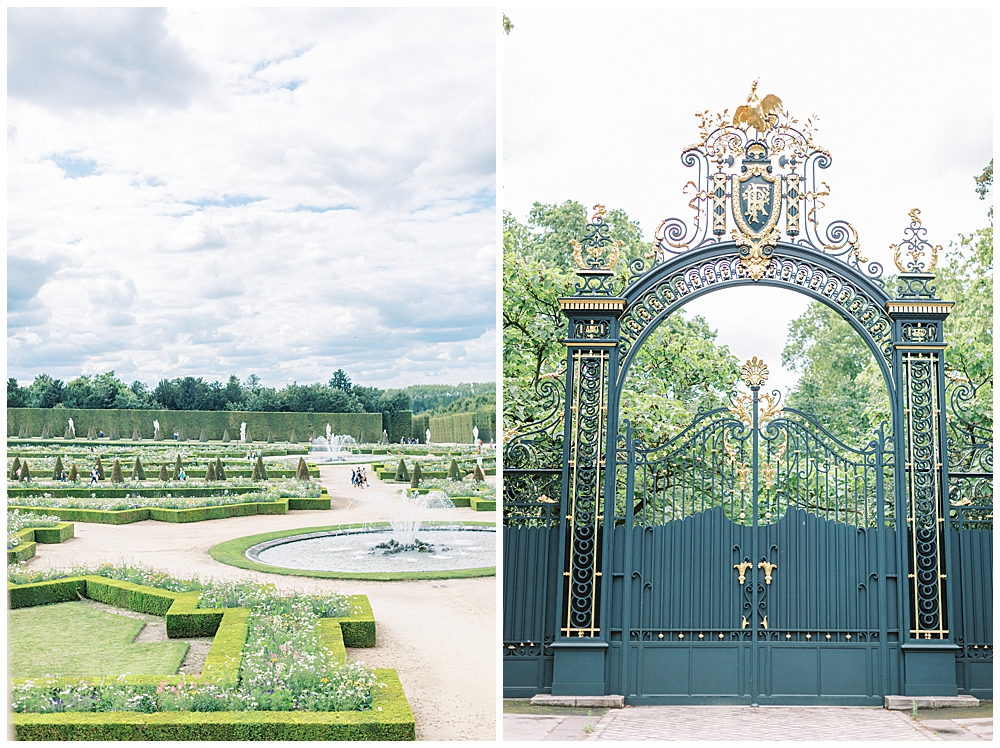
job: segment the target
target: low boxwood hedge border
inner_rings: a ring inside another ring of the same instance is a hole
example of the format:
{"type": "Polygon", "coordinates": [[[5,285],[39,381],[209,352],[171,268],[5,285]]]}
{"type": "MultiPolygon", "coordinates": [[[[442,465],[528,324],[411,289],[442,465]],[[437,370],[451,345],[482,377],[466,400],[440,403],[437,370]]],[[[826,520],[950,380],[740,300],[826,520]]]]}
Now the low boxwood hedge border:
{"type": "Polygon", "coordinates": [[[15,564],[28,560],[36,555],[36,544],[53,544],[60,543],[74,536],[74,526],[72,522],[61,522],[51,527],[37,528],[26,528],[17,532],[20,543],[7,551],[7,558],[8,564],[15,564]]]}
{"type": "MultiPolygon", "coordinates": [[[[226,541],[210,548],[209,553],[216,561],[235,567],[276,574],[320,578],[347,579],[360,579],[374,581],[396,581],[416,579],[448,579],[491,576],[496,576],[496,567],[440,571],[410,572],[349,572],[290,569],[263,564],[249,559],[245,554],[250,547],[271,540],[312,533],[358,528],[370,528],[374,526],[388,526],[388,523],[358,523],[316,527],[300,528],[253,535],[226,541]]],[[[458,522],[430,522],[426,525],[450,525],[461,524],[477,526],[496,526],[493,522],[462,521],[458,522]]]]}
{"type": "MultiPolygon", "coordinates": [[[[362,712],[173,712],[150,714],[127,712],[34,714],[18,713],[10,716],[17,740],[415,740],[415,720],[395,670],[375,669],[379,681],[387,685],[375,693],[371,710],[362,712]]],[[[214,609],[196,608],[201,592],[178,593],[98,576],[83,576],[22,585],[8,584],[9,607],[13,609],[88,598],[129,609],[166,617],[169,638],[214,637],[201,677],[227,686],[236,683],[248,630],[249,610],[242,608],[214,609]]],[[[365,595],[354,595],[349,597],[353,612],[348,617],[319,619],[316,626],[321,640],[339,661],[346,662],[346,647],[374,647],[376,642],[375,619],[365,595]]],[[[186,675],[167,676],[126,676],[126,683],[173,683],[188,679],[186,675]]]]}
{"type": "Polygon", "coordinates": [[[203,521],[241,516],[286,514],[290,510],[327,510],[331,508],[331,498],[327,495],[315,498],[290,498],[269,502],[254,502],[182,509],[170,509],[151,507],[117,510],[102,510],[55,507],[28,507],[12,505],[7,509],[44,513],[57,516],[66,521],[118,525],[128,524],[149,519],[157,521],[179,523],[203,521]]]}

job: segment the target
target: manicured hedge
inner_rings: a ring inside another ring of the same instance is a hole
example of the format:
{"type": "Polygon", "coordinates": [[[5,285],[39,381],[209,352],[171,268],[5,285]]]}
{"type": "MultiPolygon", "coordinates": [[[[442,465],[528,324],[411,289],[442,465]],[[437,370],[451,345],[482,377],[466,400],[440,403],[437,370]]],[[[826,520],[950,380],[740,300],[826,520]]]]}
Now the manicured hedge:
{"type": "Polygon", "coordinates": [[[495,499],[486,499],[477,497],[473,497],[470,501],[472,509],[476,511],[496,511],[496,503],[495,499]]]}
{"type": "MultiPolygon", "coordinates": [[[[375,691],[371,710],[350,712],[167,712],[152,714],[126,712],[33,714],[22,713],[9,716],[18,740],[415,740],[414,718],[395,670],[376,669],[376,676],[386,687],[375,691]]],[[[90,576],[21,585],[8,584],[11,609],[74,600],[84,596],[142,612],[166,616],[169,637],[215,636],[201,676],[227,686],[236,682],[248,631],[249,612],[246,608],[196,609],[201,592],[176,593],[96,576],[90,576]]],[[[350,604],[360,611],[342,619],[319,619],[316,629],[324,646],[331,650],[340,662],[346,661],[345,645],[355,647],[375,645],[375,622],[366,596],[350,596],[350,604]]],[[[178,682],[186,676],[128,676],[128,683],[178,682]]]]}
{"type": "Polygon", "coordinates": [[[8,499],[26,496],[34,497],[47,492],[51,497],[90,498],[123,498],[134,495],[141,495],[148,498],[163,498],[169,495],[174,498],[237,495],[248,493],[259,492],[264,484],[253,486],[229,486],[219,484],[215,486],[165,487],[146,486],[131,489],[50,487],[40,488],[8,488],[8,499]]]}
{"type": "Polygon", "coordinates": [[[36,555],[36,543],[33,541],[22,541],[16,547],[7,550],[7,560],[8,564],[14,564],[26,561],[36,555]]]}
{"type": "Polygon", "coordinates": [[[246,421],[248,437],[254,442],[265,442],[269,431],[279,440],[286,440],[294,428],[299,441],[324,434],[328,422],[334,434],[348,434],[359,440],[362,430],[369,440],[376,441],[383,428],[382,413],[296,413],[274,412],[149,410],[122,409],[28,408],[7,408],[8,436],[16,436],[22,426],[29,426],[32,434],[39,435],[46,426],[55,434],[64,434],[69,418],[73,418],[77,435],[84,435],[92,427],[109,435],[114,427],[120,435],[131,437],[134,428],[138,428],[144,441],[151,440],[154,434],[153,421],[158,419],[165,441],[171,441],[173,433],[183,429],[189,438],[197,438],[203,427],[209,440],[221,440],[226,428],[234,441],[239,440],[240,424],[246,421]]]}
{"type": "Polygon", "coordinates": [[[359,712],[168,712],[153,714],[142,714],[131,712],[32,714],[15,714],[10,716],[17,740],[386,740],[415,740],[414,718],[395,670],[375,669],[376,677],[387,686],[375,692],[372,710],[359,712]]]}
{"type": "Polygon", "coordinates": [[[496,423],[496,416],[495,409],[482,409],[474,412],[458,413],[429,417],[429,426],[433,443],[452,443],[469,444],[474,443],[473,434],[473,427],[479,427],[479,438],[485,443],[491,442],[495,433],[496,423]]]}
{"type": "Polygon", "coordinates": [[[74,537],[75,528],[72,522],[61,522],[52,527],[46,527],[32,528],[34,535],[34,542],[43,544],[54,544],[61,543],[70,538],[74,537]]]}
{"type": "Polygon", "coordinates": [[[426,431],[429,427],[430,418],[429,414],[414,414],[411,419],[411,431],[410,436],[415,439],[421,444],[426,444],[426,431]]]}
{"type": "Polygon", "coordinates": [[[327,510],[331,509],[331,500],[328,494],[326,497],[310,498],[292,498],[288,499],[288,510],[327,510]]]}
{"type": "Polygon", "coordinates": [[[33,507],[9,506],[8,509],[19,509],[23,511],[43,511],[47,514],[57,516],[64,520],[91,523],[117,525],[128,524],[149,519],[175,523],[194,522],[242,516],[286,514],[292,501],[316,502],[316,506],[311,506],[303,508],[330,508],[330,499],[321,497],[308,499],[282,499],[271,502],[256,502],[184,509],[168,509],[152,507],[118,510],[101,510],[53,507],[33,507]]]}
{"type": "MultiPolygon", "coordinates": [[[[412,427],[412,412],[409,410],[403,410],[392,413],[382,412],[382,428],[386,430],[388,434],[388,440],[390,444],[398,444],[401,437],[411,437],[412,427]]],[[[378,442],[378,438],[368,437],[369,441],[378,442]]],[[[381,429],[377,434],[381,437],[381,429]]]]}
{"type": "Polygon", "coordinates": [[[20,543],[7,551],[7,560],[8,564],[20,563],[34,557],[37,551],[36,544],[53,544],[60,543],[74,536],[74,525],[70,522],[61,522],[52,527],[42,528],[26,528],[16,532],[20,543]]]}

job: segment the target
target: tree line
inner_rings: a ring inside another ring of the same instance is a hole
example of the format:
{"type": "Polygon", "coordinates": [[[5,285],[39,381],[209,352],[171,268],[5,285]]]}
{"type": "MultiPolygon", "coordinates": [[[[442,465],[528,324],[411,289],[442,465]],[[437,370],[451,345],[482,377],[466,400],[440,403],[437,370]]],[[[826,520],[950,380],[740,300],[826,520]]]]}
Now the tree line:
{"type": "Polygon", "coordinates": [[[139,380],[126,385],[113,371],[96,375],[84,375],[65,383],[46,374],[37,375],[30,385],[21,386],[15,378],[8,378],[7,407],[114,409],[143,409],[280,412],[392,413],[405,410],[441,412],[462,412],[474,410],[484,402],[495,403],[495,383],[478,383],[451,385],[414,385],[401,389],[384,389],[353,384],[343,369],[337,369],[327,383],[300,384],[292,383],[281,388],[264,387],[255,374],[242,381],[234,374],[224,383],[191,376],[162,380],[152,389],[139,380]]]}

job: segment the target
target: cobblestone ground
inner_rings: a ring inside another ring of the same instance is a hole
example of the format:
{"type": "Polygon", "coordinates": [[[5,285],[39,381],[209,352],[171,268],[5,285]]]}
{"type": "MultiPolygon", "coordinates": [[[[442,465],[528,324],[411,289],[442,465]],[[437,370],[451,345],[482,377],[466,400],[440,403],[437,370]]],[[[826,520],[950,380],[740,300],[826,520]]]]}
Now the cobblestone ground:
{"type": "Polygon", "coordinates": [[[901,713],[877,708],[847,707],[767,707],[729,706],[655,706],[610,710],[598,723],[589,738],[593,740],[711,740],[767,741],[784,740],[816,741],[821,740],[939,740],[933,733],[901,713]]]}

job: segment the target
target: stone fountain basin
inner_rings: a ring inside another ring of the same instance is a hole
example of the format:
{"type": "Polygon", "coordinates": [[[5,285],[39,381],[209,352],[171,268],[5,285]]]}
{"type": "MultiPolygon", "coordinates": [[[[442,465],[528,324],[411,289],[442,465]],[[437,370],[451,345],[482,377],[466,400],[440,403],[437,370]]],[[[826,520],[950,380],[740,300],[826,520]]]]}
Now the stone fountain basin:
{"type": "Polygon", "coordinates": [[[348,572],[429,572],[484,568],[496,566],[496,532],[494,527],[453,524],[423,526],[416,535],[419,539],[434,546],[435,553],[411,551],[386,555],[373,547],[389,540],[392,535],[391,528],[384,526],[347,528],[289,536],[261,542],[248,548],[244,556],[251,561],[273,567],[311,571],[348,572]]]}

